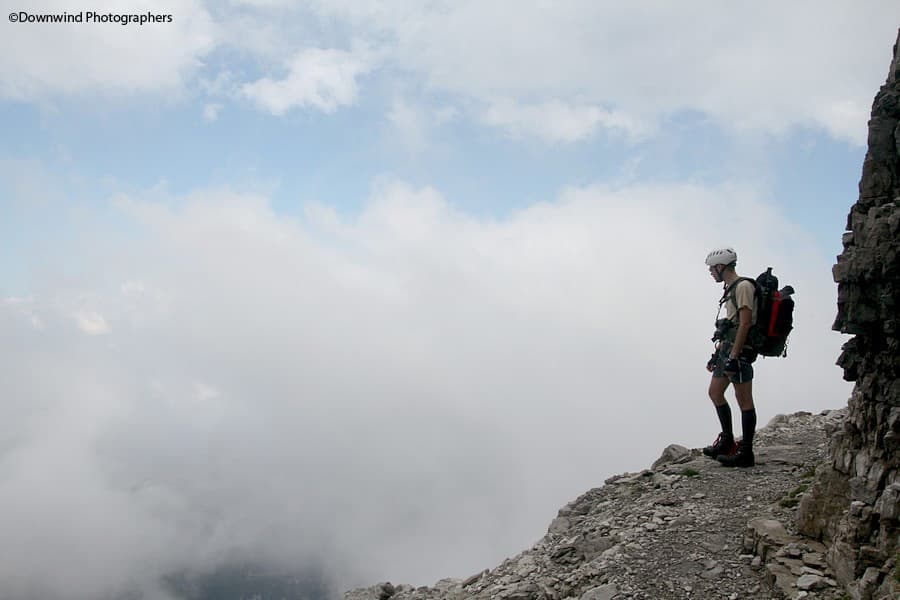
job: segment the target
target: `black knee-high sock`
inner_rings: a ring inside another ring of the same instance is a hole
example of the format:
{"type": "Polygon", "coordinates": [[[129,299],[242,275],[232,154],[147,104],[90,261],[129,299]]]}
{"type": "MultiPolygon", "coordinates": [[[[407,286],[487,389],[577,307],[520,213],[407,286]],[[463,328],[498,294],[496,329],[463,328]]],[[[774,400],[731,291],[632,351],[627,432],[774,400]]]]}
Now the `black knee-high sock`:
{"type": "Polygon", "coordinates": [[[741,418],[742,422],[743,444],[748,448],[752,448],[753,437],[755,432],[757,420],[755,408],[742,412],[741,418]]]}
{"type": "Polygon", "coordinates": [[[724,436],[733,439],[732,414],[729,406],[727,402],[715,406],[724,436]]]}

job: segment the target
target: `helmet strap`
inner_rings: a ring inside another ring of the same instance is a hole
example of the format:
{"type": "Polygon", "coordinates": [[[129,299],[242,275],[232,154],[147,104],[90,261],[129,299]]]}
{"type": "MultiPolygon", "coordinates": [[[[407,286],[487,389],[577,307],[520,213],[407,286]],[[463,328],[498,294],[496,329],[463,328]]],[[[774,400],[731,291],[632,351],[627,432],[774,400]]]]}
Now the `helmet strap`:
{"type": "Polygon", "coordinates": [[[717,282],[724,282],[723,275],[724,265],[720,264],[716,264],[714,268],[715,278],[717,282]]]}

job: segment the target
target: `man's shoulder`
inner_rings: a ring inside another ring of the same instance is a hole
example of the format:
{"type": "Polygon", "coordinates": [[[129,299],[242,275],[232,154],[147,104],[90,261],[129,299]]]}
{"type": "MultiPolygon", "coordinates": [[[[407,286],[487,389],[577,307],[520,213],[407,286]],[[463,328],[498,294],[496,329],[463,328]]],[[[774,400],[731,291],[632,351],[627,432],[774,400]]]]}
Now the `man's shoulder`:
{"type": "Polygon", "coordinates": [[[740,277],[737,281],[734,287],[735,291],[742,290],[747,290],[751,292],[755,292],[756,288],[756,283],[753,279],[746,277],[740,277]]]}
{"type": "Polygon", "coordinates": [[[743,295],[748,293],[755,294],[756,290],[756,281],[749,278],[743,277],[739,277],[728,286],[726,293],[730,295],[739,293],[743,295]]]}
{"type": "Polygon", "coordinates": [[[756,292],[756,288],[755,281],[748,278],[740,278],[735,284],[733,290],[733,296],[736,306],[748,306],[752,307],[755,300],[756,292]]]}

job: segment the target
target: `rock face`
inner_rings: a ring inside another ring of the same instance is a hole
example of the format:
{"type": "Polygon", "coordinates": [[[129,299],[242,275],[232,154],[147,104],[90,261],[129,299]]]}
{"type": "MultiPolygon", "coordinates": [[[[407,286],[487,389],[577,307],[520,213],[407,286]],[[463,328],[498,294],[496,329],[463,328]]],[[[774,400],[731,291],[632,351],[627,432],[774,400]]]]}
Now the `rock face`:
{"type": "Polygon", "coordinates": [[[844,426],[833,435],[828,463],[820,469],[814,486],[801,505],[797,524],[802,533],[830,544],[826,560],[854,598],[894,598],[897,592],[898,518],[900,511],[900,385],[900,347],[898,341],[900,310],[900,267],[897,254],[900,237],[900,39],[899,35],[887,80],[875,97],[869,126],[868,151],[863,165],[858,201],[852,206],[843,240],[844,249],[832,271],[838,287],[838,313],[833,329],[855,335],[845,345],[837,363],[844,369],[844,379],[856,382],[844,426]]]}
{"type": "Polygon", "coordinates": [[[493,568],[459,579],[444,579],[429,587],[383,584],[346,593],[345,600],[563,600],[621,600],[626,598],[650,600],[713,599],[717,600],[795,598],[842,599],[844,592],[824,558],[828,548],[823,543],[795,535],[796,506],[813,480],[815,466],[825,460],[829,434],[842,426],[844,410],[814,415],[807,413],[779,416],[758,432],[756,448],[757,466],[747,469],[727,469],[695,450],[670,445],[651,469],[612,477],[601,487],[587,492],[560,510],[543,537],[531,548],[493,568]]]}

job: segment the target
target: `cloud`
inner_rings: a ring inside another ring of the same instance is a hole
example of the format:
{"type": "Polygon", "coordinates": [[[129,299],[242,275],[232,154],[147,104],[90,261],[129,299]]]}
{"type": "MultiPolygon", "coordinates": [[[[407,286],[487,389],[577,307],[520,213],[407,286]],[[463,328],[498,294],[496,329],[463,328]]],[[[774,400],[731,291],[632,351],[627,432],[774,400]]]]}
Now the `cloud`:
{"type": "MultiPolygon", "coordinates": [[[[157,576],[177,568],[207,568],[232,555],[259,558],[287,567],[309,560],[325,561],[340,585],[385,580],[428,583],[445,576],[462,576],[497,563],[538,539],[559,507],[613,473],[645,467],[668,443],[708,444],[718,426],[706,393],[709,337],[719,291],[702,264],[708,248],[726,241],[739,249],[741,272],[752,275],[769,265],[797,290],[796,328],[788,359],[759,361],[755,391],[762,424],[776,413],[841,407],[850,389],[833,363],[842,338],[829,330],[836,298],[829,268],[803,231],[745,186],[648,185],[575,187],[502,219],[481,219],[458,210],[436,189],[387,180],[380,182],[359,214],[348,216],[312,206],[303,219],[278,215],[264,197],[204,189],[166,203],[135,197],[119,202],[121,217],[140,233],[124,242],[112,231],[90,229],[98,244],[111,246],[102,278],[79,281],[54,277],[51,268],[25,312],[15,302],[0,303],[0,336],[23,341],[1,355],[5,425],[0,427],[0,526],[11,550],[0,562],[0,585],[6,591],[35,590],[44,598],[93,598],[134,585],[148,590],[157,576]],[[67,316],[89,304],[108,326],[102,342],[65,326],[67,316]],[[722,196],[743,208],[740,222],[720,207],[722,196]],[[41,315],[46,327],[34,332],[28,315],[41,315]]],[[[59,252],[70,265],[79,255],[77,240],[59,252]]]]}
{"type": "Polygon", "coordinates": [[[411,155],[417,155],[426,150],[433,141],[436,130],[458,119],[461,113],[453,106],[435,106],[402,96],[397,94],[392,100],[390,109],[386,115],[387,120],[391,127],[391,133],[403,148],[411,155]]]}
{"type": "Polygon", "coordinates": [[[823,103],[817,107],[817,113],[812,117],[817,121],[824,124],[833,137],[860,145],[865,144],[868,128],[859,126],[863,123],[868,123],[870,112],[869,104],[853,99],[847,99],[823,103]]]}
{"type": "Polygon", "coordinates": [[[73,315],[80,330],[89,335],[101,335],[109,333],[109,327],[102,315],[95,312],[79,312],[73,315]]]}
{"type": "MultiPolygon", "coordinates": [[[[0,63],[0,99],[23,101],[42,101],[59,95],[68,96],[91,94],[179,94],[201,66],[201,60],[216,46],[216,27],[200,0],[189,0],[184,2],[132,0],[126,6],[100,3],[84,9],[103,14],[172,14],[173,22],[125,26],[114,23],[4,23],[0,49],[4,55],[17,57],[0,63]]],[[[33,6],[6,3],[9,12],[25,11],[33,14],[78,14],[69,2],[52,0],[33,6]]]]}
{"type": "Polygon", "coordinates": [[[495,103],[483,114],[483,121],[487,124],[505,129],[515,137],[533,136],[551,143],[562,143],[583,141],[595,135],[598,129],[605,128],[614,134],[619,133],[631,139],[635,139],[643,135],[645,129],[637,120],[622,113],[613,113],[596,106],[575,106],[559,101],[550,101],[539,105],[523,106],[508,101],[495,103]]]}
{"type": "Polygon", "coordinates": [[[386,117],[398,134],[404,145],[410,152],[417,153],[423,150],[427,144],[427,134],[428,126],[427,117],[419,107],[412,105],[400,97],[394,97],[391,108],[386,117]]]}
{"type": "Polygon", "coordinates": [[[34,312],[33,299],[29,298],[8,297],[3,299],[3,302],[11,313],[17,314],[30,324],[34,330],[39,331],[46,329],[46,325],[42,319],[34,312]]]}
{"type": "Polygon", "coordinates": [[[220,104],[213,103],[211,104],[206,104],[203,109],[203,117],[205,121],[209,122],[213,122],[217,120],[223,106],[220,104]]]}
{"type": "Polygon", "coordinates": [[[260,8],[277,8],[290,6],[292,0],[231,0],[232,4],[248,6],[260,8]]]}
{"type": "MultiPolygon", "coordinates": [[[[357,37],[380,41],[388,61],[404,73],[417,73],[431,90],[456,95],[464,105],[476,101],[488,106],[498,98],[509,98],[517,105],[534,106],[576,97],[582,106],[599,106],[641,122],[654,122],[683,111],[709,114],[723,129],[780,134],[796,126],[823,130],[832,136],[861,146],[865,140],[865,107],[870,105],[872,90],[881,85],[900,16],[900,4],[887,0],[862,5],[832,4],[760,2],[742,7],[707,2],[689,11],[678,5],[649,1],[627,3],[572,2],[562,6],[537,3],[519,4],[512,15],[504,2],[459,2],[440,4],[375,2],[367,3],[329,0],[316,3],[321,15],[347,23],[357,37]]],[[[588,129],[590,118],[582,114],[579,126],[562,137],[572,137],[588,129]]]]}
{"type": "MultiPolygon", "coordinates": [[[[360,102],[360,77],[369,74],[382,86],[373,86],[374,93],[411,81],[423,96],[405,99],[407,108],[438,97],[475,121],[554,143],[584,141],[604,131],[653,132],[668,119],[684,113],[707,115],[721,128],[745,135],[781,135],[798,127],[823,131],[838,140],[862,146],[871,91],[881,85],[900,13],[897,2],[880,0],[863,5],[761,2],[739,8],[708,2],[694,10],[649,0],[625,4],[580,0],[561,6],[523,2],[512,15],[503,1],[446,3],[317,1],[300,6],[278,0],[243,0],[209,7],[198,1],[163,4],[134,0],[127,7],[97,6],[95,11],[172,13],[174,22],[150,26],[5,24],[0,49],[18,58],[0,65],[0,98],[28,102],[61,96],[101,94],[178,94],[194,83],[204,88],[213,67],[234,73],[227,96],[241,97],[275,116],[303,108],[329,113],[360,102]],[[351,51],[337,49],[342,43],[357,44],[351,51]]],[[[63,12],[71,7],[57,0],[42,4],[41,12],[63,12]]]]}
{"type": "Polygon", "coordinates": [[[358,96],[357,78],[372,69],[362,51],[354,53],[335,49],[310,48],[299,52],[287,64],[288,73],[284,78],[276,80],[266,77],[242,86],[241,93],[259,107],[277,116],[283,115],[293,108],[311,107],[326,113],[332,113],[342,106],[349,106],[356,103],[358,96]]]}

